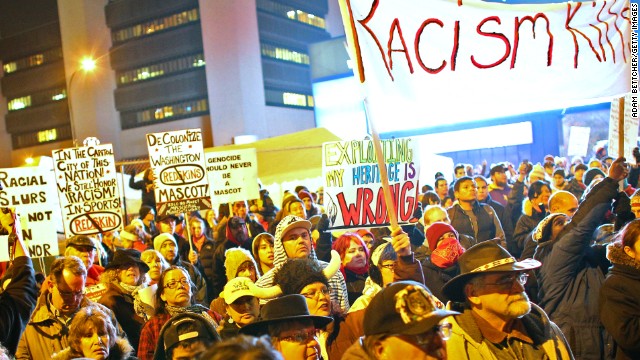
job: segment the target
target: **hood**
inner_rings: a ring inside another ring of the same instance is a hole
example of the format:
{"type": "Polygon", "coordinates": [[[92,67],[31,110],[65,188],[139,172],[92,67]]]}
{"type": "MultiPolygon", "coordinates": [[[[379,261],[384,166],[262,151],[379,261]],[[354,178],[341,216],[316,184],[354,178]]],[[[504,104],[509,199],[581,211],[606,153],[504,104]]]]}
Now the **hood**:
{"type": "Polygon", "coordinates": [[[607,246],[607,252],[606,256],[613,264],[624,265],[632,267],[636,269],[640,270],[640,262],[634,259],[629,256],[624,252],[622,243],[621,241],[617,241],[612,243],[607,246]]]}
{"type": "MultiPolygon", "coordinates": [[[[273,262],[274,266],[274,269],[279,269],[288,259],[287,255],[281,240],[280,237],[275,237],[274,242],[274,258],[273,262]]],[[[308,257],[309,259],[318,260],[313,246],[312,246],[308,257]]]]}
{"type": "MultiPolygon", "coordinates": [[[[109,353],[108,360],[122,360],[129,359],[132,354],[134,349],[126,339],[118,337],[114,345],[110,348],[109,353]]],[[[69,360],[73,359],[82,358],[82,354],[72,350],[70,347],[68,347],[53,355],[51,359],[54,360],[69,360]]]]}

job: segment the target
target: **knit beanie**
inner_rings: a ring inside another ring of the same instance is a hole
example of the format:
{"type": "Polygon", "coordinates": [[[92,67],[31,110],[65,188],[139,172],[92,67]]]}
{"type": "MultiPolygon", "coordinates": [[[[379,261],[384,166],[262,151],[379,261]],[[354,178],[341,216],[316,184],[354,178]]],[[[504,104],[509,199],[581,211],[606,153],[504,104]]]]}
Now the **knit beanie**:
{"type": "Polygon", "coordinates": [[[153,241],[155,250],[160,251],[161,248],[163,243],[167,241],[172,241],[175,245],[177,249],[178,246],[177,241],[173,235],[168,233],[161,233],[155,237],[153,241]]]}
{"type": "Polygon", "coordinates": [[[450,225],[446,223],[442,222],[435,222],[429,226],[429,227],[426,231],[426,236],[430,250],[433,251],[436,249],[437,244],[440,237],[449,232],[453,232],[457,240],[458,234],[456,230],[450,225]]]}
{"type": "Polygon", "coordinates": [[[224,265],[225,269],[225,273],[228,281],[237,277],[237,272],[239,267],[246,262],[251,262],[256,270],[256,274],[258,274],[257,270],[258,268],[256,263],[253,257],[249,251],[243,248],[238,247],[236,248],[231,248],[225,251],[225,260],[224,265]]]}
{"type": "Polygon", "coordinates": [[[532,170],[529,174],[529,177],[534,176],[543,179],[545,178],[545,172],[543,166],[538,163],[539,164],[534,165],[532,170]]]}
{"type": "Polygon", "coordinates": [[[602,177],[606,177],[606,176],[602,170],[598,168],[590,168],[584,173],[583,178],[583,184],[588,187],[591,182],[597,175],[601,175],[602,177]]]}
{"type": "Polygon", "coordinates": [[[303,200],[304,198],[308,198],[313,200],[312,196],[311,195],[308,191],[304,190],[300,190],[298,193],[298,195],[299,199],[303,200]]]}

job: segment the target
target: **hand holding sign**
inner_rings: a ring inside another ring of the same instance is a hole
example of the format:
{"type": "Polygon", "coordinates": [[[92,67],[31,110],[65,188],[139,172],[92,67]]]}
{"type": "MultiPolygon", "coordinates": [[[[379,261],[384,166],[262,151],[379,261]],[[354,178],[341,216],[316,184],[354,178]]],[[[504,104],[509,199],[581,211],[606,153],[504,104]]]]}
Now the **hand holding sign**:
{"type": "Polygon", "coordinates": [[[404,256],[411,255],[412,251],[411,252],[410,241],[408,234],[402,230],[399,226],[392,230],[391,234],[392,238],[392,245],[394,249],[398,256],[404,256]]]}

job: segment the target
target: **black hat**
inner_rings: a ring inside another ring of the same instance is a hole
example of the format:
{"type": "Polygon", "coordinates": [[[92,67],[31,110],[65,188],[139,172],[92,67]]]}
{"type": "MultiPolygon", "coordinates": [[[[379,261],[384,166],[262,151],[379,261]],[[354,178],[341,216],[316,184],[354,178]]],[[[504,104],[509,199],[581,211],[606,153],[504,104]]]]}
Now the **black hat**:
{"type": "Polygon", "coordinates": [[[268,325],[289,320],[300,320],[309,319],[313,321],[315,328],[319,329],[323,328],[333,320],[331,317],[310,315],[305,297],[299,294],[285,295],[270,301],[261,307],[259,321],[247,325],[240,329],[240,333],[256,336],[268,334],[268,325]]]}
{"type": "Polygon", "coordinates": [[[502,173],[506,172],[507,168],[501,163],[499,163],[494,165],[493,165],[490,170],[490,176],[491,176],[498,172],[502,172],[502,173]]]}
{"type": "Polygon", "coordinates": [[[167,351],[179,344],[180,342],[193,339],[200,339],[209,342],[216,342],[221,341],[221,337],[210,322],[202,316],[194,313],[181,313],[171,318],[161,329],[158,338],[154,359],[165,359],[167,351]]]}
{"type": "Polygon", "coordinates": [[[397,334],[414,335],[421,334],[433,328],[444,318],[453,315],[458,315],[459,312],[444,310],[441,302],[434,297],[428,288],[416,281],[398,281],[381,290],[371,301],[365,311],[363,326],[365,336],[380,334],[397,334]]]}
{"type": "Polygon", "coordinates": [[[85,235],[76,235],[66,240],[68,241],[67,242],[67,246],[82,247],[90,247],[94,249],[96,249],[95,243],[91,240],[91,238],[85,235]]]}
{"type": "Polygon", "coordinates": [[[163,215],[157,215],[156,220],[158,222],[163,222],[164,220],[171,219],[175,221],[175,222],[179,222],[180,218],[178,216],[171,214],[165,214],[163,215]]]}
{"type": "Polygon", "coordinates": [[[583,183],[585,186],[589,186],[589,185],[596,176],[599,175],[603,177],[606,177],[606,175],[601,169],[597,168],[589,168],[583,175],[583,183]]]}
{"type": "Polygon", "coordinates": [[[460,274],[447,282],[443,288],[443,293],[452,301],[465,302],[465,295],[463,289],[467,281],[476,275],[485,273],[502,272],[517,272],[529,270],[540,267],[542,263],[533,259],[527,259],[518,262],[508,251],[492,241],[484,241],[473,246],[468,249],[459,257],[458,262],[460,269],[460,274]]]}
{"type": "Polygon", "coordinates": [[[149,267],[145,262],[141,260],[141,254],[138,250],[134,249],[119,249],[115,252],[113,260],[109,262],[105,269],[106,270],[110,269],[127,268],[132,265],[138,266],[141,272],[145,273],[149,271],[149,267]]]}
{"type": "Polygon", "coordinates": [[[553,174],[554,176],[558,174],[562,176],[563,178],[566,177],[566,174],[564,169],[560,168],[556,168],[553,172],[553,174]]]}

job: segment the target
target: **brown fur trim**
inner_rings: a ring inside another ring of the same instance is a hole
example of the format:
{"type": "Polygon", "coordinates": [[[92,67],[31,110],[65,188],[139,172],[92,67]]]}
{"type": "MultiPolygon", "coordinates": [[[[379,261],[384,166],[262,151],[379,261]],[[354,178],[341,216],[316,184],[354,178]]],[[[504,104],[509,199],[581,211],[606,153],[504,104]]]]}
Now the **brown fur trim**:
{"type": "Polygon", "coordinates": [[[612,243],[607,246],[607,257],[612,263],[617,264],[629,266],[633,267],[640,270],[640,262],[632,258],[625,253],[623,246],[621,241],[617,241],[612,243]]]}

